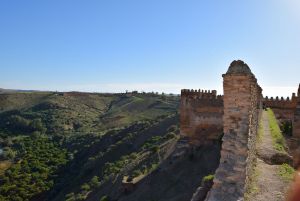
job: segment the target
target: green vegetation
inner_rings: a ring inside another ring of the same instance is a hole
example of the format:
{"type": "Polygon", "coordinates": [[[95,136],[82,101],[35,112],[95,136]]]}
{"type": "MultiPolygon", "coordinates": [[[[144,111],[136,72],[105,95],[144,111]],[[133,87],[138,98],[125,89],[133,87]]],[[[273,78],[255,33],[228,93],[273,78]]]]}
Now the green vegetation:
{"type": "MultiPolygon", "coordinates": [[[[4,152],[0,159],[0,200],[26,200],[37,199],[44,200],[44,198],[72,201],[85,200],[97,192],[101,195],[103,189],[115,183],[123,176],[128,175],[132,177],[150,173],[158,167],[161,147],[177,139],[179,131],[178,122],[178,115],[179,97],[154,94],[103,94],[81,93],[35,93],[18,93],[2,94],[0,98],[0,145],[4,152]]],[[[102,200],[110,200],[108,195],[102,200]]],[[[98,200],[103,198],[97,196],[98,200]]]]}
{"type": "Polygon", "coordinates": [[[261,117],[259,121],[258,134],[257,141],[260,142],[262,141],[263,133],[264,135],[263,124],[262,119],[261,117]]]}
{"type": "Polygon", "coordinates": [[[202,182],[203,183],[211,181],[214,179],[214,175],[210,174],[211,175],[206,175],[208,176],[203,177],[202,182]]]}
{"type": "Polygon", "coordinates": [[[47,137],[43,136],[33,137],[26,137],[21,141],[15,144],[14,148],[17,152],[17,158],[20,158],[1,176],[0,184],[1,182],[0,188],[1,200],[30,200],[33,196],[48,190],[52,188],[54,183],[55,176],[60,167],[66,164],[66,151],[59,148],[58,144],[51,141],[47,137]]]}
{"type": "Polygon", "coordinates": [[[12,134],[17,134],[30,133],[36,130],[42,132],[46,132],[50,135],[69,135],[75,133],[93,133],[102,134],[104,130],[119,128],[129,125],[135,122],[152,119],[156,119],[161,116],[173,114],[177,112],[179,103],[178,97],[166,96],[164,98],[160,95],[150,94],[137,94],[133,95],[127,94],[103,94],[81,93],[47,93],[41,94],[37,93],[23,94],[15,93],[17,94],[5,94],[2,100],[0,99],[0,131],[12,134]]]}
{"type": "Polygon", "coordinates": [[[279,168],[279,173],[278,173],[282,179],[287,180],[285,181],[290,181],[294,178],[295,170],[294,168],[287,164],[282,164],[279,168]]]}
{"type": "Polygon", "coordinates": [[[109,200],[108,196],[104,196],[99,200],[102,201],[109,201],[109,200]]]}
{"type": "Polygon", "coordinates": [[[286,121],[282,123],[281,127],[284,134],[288,136],[292,136],[293,130],[292,122],[290,121],[286,121]]]}
{"type": "Polygon", "coordinates": [[[257,184],[258,178],[260,174],[257,166],[257,161],[253,161],[252,165],[251,166],[251,174],[248,181],[245,194],[244,197],[245,201],[252,201],[251,198],[254,195],[258,194],[260,190],[257,184]]]}
{"type": "Polygon", "coordinates": [[[103,172],[104,177],[108,177],[108,176],[113,174],[114,175],[118,174],[125,166],[129,164],[134,160],[136,159],[136,153],[132,153],[132,154],[126,156],[122,156],[120,159],[120,160],[115,161],[114,163],[109,163],[111,162],[106,163],[104,167],[104,174],[103,172]]]}
{"type": "Polygon", "coordinates": [[[273,139],[273,145],[276,150],[281,152],[285,152],[285,140],[283,136],[281,131],[277,122],[277,120],[274,113],[273,112],[269,107],[267,111],[269,118],[269,122],[271,133],[271,135],[273,139]]]}
{"type": "Polygon", "coordinates": [[[40,118],[29,120],[25,118],[18,115],[13,115],[8,117],[6,124],[9,130],[13,130],[14,132],[27,133],[31,133],[37,131],[43,133],[45,133],[47,129],[45,127],[42,122],[40,118]]]}
{"type": "Polygon", "coordinates": [[[144,149],[147,150],[152,150],[153,152],[157,152],[159,151],[159,147],[158,144],[162,144],[161,143],[166,141],[172,139],[176,138],[176,134],[172,132],[170,132],[163,136],[153,136],[151,139],[147,140],[143,146],[144,149]]]}

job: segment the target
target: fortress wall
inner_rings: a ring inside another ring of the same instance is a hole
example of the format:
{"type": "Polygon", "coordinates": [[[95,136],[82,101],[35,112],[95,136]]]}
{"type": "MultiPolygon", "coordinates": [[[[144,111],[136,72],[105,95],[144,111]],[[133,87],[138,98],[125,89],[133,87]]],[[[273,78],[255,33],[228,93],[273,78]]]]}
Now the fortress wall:
{"type": "Polygon", "coordinates": [[[224,114],[223,118],[224,126],[224,134],[221,155],[220,165],[216,172],[213,186],[207,198],[207,201],[233,201],[242,200],[247,186],[247,177],[251,174],[250,167],[255,157],[255,144],[258,125],[258,121],[261,105],[262,91],[255,77],[251,72],[248,66],[243,61],[234,61],[229,68],[228,72],[223,76],[224,80],[224,114]]]}
{"type": "Polygon", "coordinates": [[[182,90],[181,95],[180,117],[180,121],[181,135],[187,138],[191,144],[197,145],[201,145],[211,143],[215,140],[217,140],[221,137],[223,130],[223,96],[217,96],[217,91],[186,90],[182,90]]]}
{"type": "Polygon", "coordinates": [[[299,85],[297,97],[297,102],[294,115],[293,128],[293,137],[299,140],[300,142],[300,85],[299,85]]]}
{"type": "Polygon", "coordinates": [[[282,96],[279,100],[279,97],[273,98],[274,97],[268,98],[269,97],[264,98],[263,102],[266,108],[267,107],[272,108],[277,118],[281,121],[293,121],[294,117],[294,115],[297,103],[297,98],[294,93],[291,100],[289,97],[286,99],[285,100],[282,96]]]}
{"type": "Polygon", "coordinates": [[[265,106],[271,108],[274,112],[277,118],[281,121],[291,121],[293,124],[293,136],[296,140],[300,140],[300,84],[299,86],[297,95],[297,97],[295,93],[292,94],[292,98],[290,99],[291,98],[284,99],[283,97],[279,98],[280,97],[272,98],[274,97],[268,98],[269,97],[264,98],[263,103],[265,106]]]}
{"type": "Polygon", "coordinates": [[[272,108],[277,118],[282,121],[293,121],[293,134],[289,147],[295,159],[299,159],[294,161],[295,164],[300,164],[300,158],[298,157],[300,152],[300,86],[299,84],[298,94],[293,94],[292,99],[262,97],[262,90],[247,64],[240,60],[232,62],[226,74],[223,75],[223,80],[224,96],[217,96],[217,91],[186,90],[182,90],[181,94],[180,123],[182,136],[187,138],[191,144],[200,145],[210,143],[220,138],[223,131],[224,134],[221,155],[220,164],[215,174],[214,184],[205,201],[233,201],[244,200],[244,194],[249,187],[248,181],[252,174],[252,166],[256,159],[256,151],[255,147],[259,121],[263,105],[272,108]]]}

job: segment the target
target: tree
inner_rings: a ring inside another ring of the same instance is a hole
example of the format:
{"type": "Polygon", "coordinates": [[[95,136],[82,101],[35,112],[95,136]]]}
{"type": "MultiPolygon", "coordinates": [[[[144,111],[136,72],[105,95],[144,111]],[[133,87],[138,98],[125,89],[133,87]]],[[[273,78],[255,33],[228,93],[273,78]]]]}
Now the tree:
{"type": "Polygon", "coordinates": [[[96,188],[100,186],[99,176],[98,178],[98,176],[94,176],[89,183],[89,184],[91,188],[96,188]]]}
{"type": "Polygon", "coordinates": [[[91,189],[89,184],[85,183],[81,186],[81,190],[85,191],[89,191],[91,189]]]}
{"type": "Polygon", "coordinates": [[[16,157],[16,152],[9,147],[5,147],[4,150],[4,158],[12,160],[16,157]]]}
{"type": "Polygon", "coordinates": [[[17,115],[14,115],[10,117],[9,120],[8,124],[9,124],[11,129],[19,131],[27,132],[29,131],[29,127],[30,121],[22,117],[17,115]]]}
{"type": "Polygon", "coordinates": [[[43,124],[41,119],[34,119],[30,124],[30,125],[32,129],[32,130],[36,131],[40,131],[41,133],[45,133],[47,129],[45,128],[43,124]]]}

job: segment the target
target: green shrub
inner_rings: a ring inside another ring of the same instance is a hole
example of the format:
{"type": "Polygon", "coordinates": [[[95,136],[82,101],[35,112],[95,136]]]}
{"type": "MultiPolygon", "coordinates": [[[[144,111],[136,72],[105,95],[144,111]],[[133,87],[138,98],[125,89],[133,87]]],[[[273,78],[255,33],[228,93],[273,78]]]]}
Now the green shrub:
{"type": "Polygon", "coordinates": [[[285,135],[292,136],[293,129],[292,124],[292,122],[290,121],[286,121],[282,123],[282,130],[285,135]]]}
{"type": "Polygon", "coordinates": [[[42,133],[45,133],[47,129],[46,129],[41,120],[42,119],[34,119],[30,124],[31,127],[33,131],[38,131],[42,133]]]}
{"type": "Polygon", "coordinates": [[[10,129],[16,132],[16,131],[25,132],[29,132],[30,130],[30,126],[29,126],[31,122],[31,121],[22,117],[18,115],[13,115],[9,118],[9,122],[8,122],[10,129]]]}
{"type": "Polygon", "coordinates": [[[0,176],[1,183],[0,188],[0,193],[5,199],[3,200],[29,200],[36,195],[44,192],[50,190],[53,186],[56,172],[61,166],[66,164],[67,160],[66,159],[66,150],[59,148],[58,145],[51,142],[48,138],[40,137],[33,139],[29,137],[27,137],[16,143],[15,146],[16,150],[11,150],[17,153],[17,158],[22,158],[22,160],[17,163],[13,164],[8,170],[6,170],[5,174],[0,176]]]}
{"type": "Polygon", "coordinates": [[[282,179],[289,181],[293,179],[295,172],[294,168],[287,164],[282,164],[279,168],[279,174],[282,179]]]}
{"type": "Polygon", "coordinates": [[[76,199],[75,195],[72,191],[72,193],[70,193],[65,196],[65,200],[68,201],[75,201],[76,199]]]}
{"type": "Polygon", "coordinates": [[[158,145],[154,145],[156,146],[151,147],[151,151],[155,153],[158,153],[160,151],[160,147],[158,145]]]}
{"type": "Polygon", "coordinates": [[[142,173],[139,169],[138,170],[134,170],[132,174],[133,179],[134,178],[140,176],[142,173]]]}
{"type": "Polygon", "coordinates": [[[89,184],[91,188],[96,188],[100,186],[99,176],[98,178],[98,176],[94,176],[89,183],[89,184]]]}
{"type": "Polygon", "coordinates": [[[202,183],[204,183],[210,181],[212,181],[214,179],[214,175],[210,174],[211,175],[208,175],[204,177],[203,176],[202,183]]]}
{"type": "Polygon", "coordinates": [[[102,196],[100,200],[101,201],[109,201],[109,197],[105,195],[106,196],[102,196]]]}
{"type": "Polygon", "coordinates": [[[85,183],[81,186],[81,190],[86,191],[86,192],[90,190],[91,188],[89,184],[85,183]]]}
{"type": "Polygon", "coordinates": [[[4,151],[4,158],[6,159],[13,160],[16,156],[16,151],[15,151],[9,147],[5,147],[3,151],[4,151]]]}

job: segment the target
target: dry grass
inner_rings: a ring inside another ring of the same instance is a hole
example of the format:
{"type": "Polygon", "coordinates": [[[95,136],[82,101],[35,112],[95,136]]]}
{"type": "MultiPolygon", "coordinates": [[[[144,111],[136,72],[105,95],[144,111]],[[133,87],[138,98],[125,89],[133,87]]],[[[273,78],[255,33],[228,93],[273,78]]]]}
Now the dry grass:
{"type": "Polygon", "coordinates": [[[0,164],[0,175],[3,175],[4,173],[12,164],[10,161],[6,160],[7,161],[1,161],[0,164]]]}

